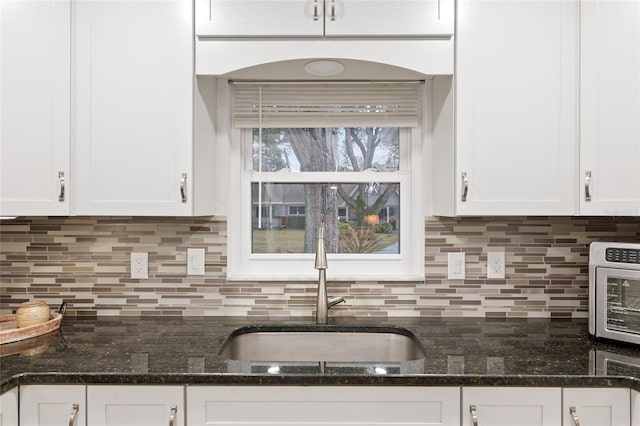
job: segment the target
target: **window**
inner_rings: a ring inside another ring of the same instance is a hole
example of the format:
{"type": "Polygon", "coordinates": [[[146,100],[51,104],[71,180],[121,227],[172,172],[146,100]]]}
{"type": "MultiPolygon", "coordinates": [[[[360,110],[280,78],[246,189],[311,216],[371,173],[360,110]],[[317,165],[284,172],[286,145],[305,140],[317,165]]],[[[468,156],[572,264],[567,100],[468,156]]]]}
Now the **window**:
{"type": "Polygon", "coordinates": [[[300,206],[299,205],[297,206],[289,206],[289,216],[304,216],[305,214],[305,209],[304,205],[300,206]]]}
{"type": "Polygon", "coordinates": [[[229,216],[229,279],[306,279],[318,277],[313,265],[319,226],[324,226],[329,265],[327,276],[331,280],[350,279],[423,279],[423,218],[420,191],[420,135],[416,113],[408,113],[405,105],[393,96],[410,99],[410,110],[420,110],[414,104],[420,98],[417,84],[397,84],[388,89],[394,96],[376,95],[376,86],[311,85],[311,94],[301,95],[307,88],[296,83],[294,92],[283,91],[284,84],[279,84],[266,95],[261,86],[242,85],[234,94],[234,126],[232,147],[237,148],[237,177],[231,177],[237,184],[234,213],[229,216]],[[343,98],[336,107],[334,98],[343,98]],[[281,108],[285,117],[277,115],[281,108]],[[257,89],[257,99],[251,98],[257,89]],[[395,87],[401,88],[399,95],[395,87]]]}

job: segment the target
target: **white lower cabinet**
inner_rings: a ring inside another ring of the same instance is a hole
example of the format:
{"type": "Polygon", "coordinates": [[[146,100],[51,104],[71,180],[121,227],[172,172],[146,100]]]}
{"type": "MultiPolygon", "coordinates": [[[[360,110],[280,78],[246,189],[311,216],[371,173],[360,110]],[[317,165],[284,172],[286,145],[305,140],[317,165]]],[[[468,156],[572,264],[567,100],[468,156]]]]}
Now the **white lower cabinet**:
{"type": "Polygon", "coordinates": [[[362,425],[389,426],[393,425],[494,426],[640,426],[640,392],[626,388],[495,387],[423,386],[297,386],[115,385],[25,385],[0,395],[0,426],[152,426],[159,425],[182,426],[231,425],[237,426],[310,425],[362,425]]]}
{"type": "Polygon", "coordinates": [[[462,394],[462,426],[515,426],[561,426],[562,388],[551,387],[463,387],[462,394]]]}
{"type": "Polygon", "coordinates": [[[18,401],[18,389],[17,387],[0,395],[0,426],[13,426],[18,424],[18,412],[19,408],[18,401]]]}
{"type": "Polygon", "coordinates": [[[635,390],[631,390],[631,426],[640,426],[640,392],[635,390]]]}
{"type": "MultiPolygon", "coordinates": [[[[20,426],[54,426],[63,425],[86,426],[86,393],[84,385],[27,385],[20,387],[20,426]]],[[[6,425],[17,425],[17,420],[15,423],[7,422],[6,425]]]]}
{"type": "Polygon", "coordinates": [[[461,423],[459,406],[460,387],[368,387],[338,386],[316,387],[281,386],[276,387],[256,386],[188,386],[187,391],[187,418],[189,426],[220,425],[280,425],[284,424],[299,425],[446,425],[457,426],[461,423]]]}
{"type": "Polygon", "coordinates": [[[111,385],[88,385],[87,390],[87,419],[88,425],[95,426],[152,426],[161,425],[184,426],[184,386],[111,385]]]}
{"type": "Polygon", "coordinates": [[[623,426],[630,425],[630,389],[622,388],[563,388],[563,405],[562,409],[563,425],[568,426],[623,426]]]}

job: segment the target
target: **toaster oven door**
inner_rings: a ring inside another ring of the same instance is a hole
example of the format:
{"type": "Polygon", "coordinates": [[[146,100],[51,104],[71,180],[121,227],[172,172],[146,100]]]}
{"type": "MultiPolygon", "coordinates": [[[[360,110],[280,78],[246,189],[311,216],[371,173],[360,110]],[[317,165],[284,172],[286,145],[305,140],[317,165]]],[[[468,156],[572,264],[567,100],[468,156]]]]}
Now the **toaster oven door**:
{"type": "Polygon", "coordinates": [[[596,289],[597,293],[596,320],[596,336],[604,337],[627,342],[640,344],[640,270],[630,270],[610,268],[597,268],[596,289]]]}

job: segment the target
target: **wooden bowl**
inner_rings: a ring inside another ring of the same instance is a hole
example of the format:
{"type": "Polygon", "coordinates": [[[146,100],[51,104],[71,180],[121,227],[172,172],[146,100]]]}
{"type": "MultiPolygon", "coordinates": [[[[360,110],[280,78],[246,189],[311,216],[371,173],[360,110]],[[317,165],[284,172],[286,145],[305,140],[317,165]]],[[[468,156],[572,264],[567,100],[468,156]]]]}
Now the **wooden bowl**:
{"type": "Polygon", "coordinates": [[[46,302],[41,300],[32,300],[34,301],[25,302],[21,304],[16,312],[16,320],[18,328],[27,327],[45,322],[50,319],[50,309],[46,302]]]}

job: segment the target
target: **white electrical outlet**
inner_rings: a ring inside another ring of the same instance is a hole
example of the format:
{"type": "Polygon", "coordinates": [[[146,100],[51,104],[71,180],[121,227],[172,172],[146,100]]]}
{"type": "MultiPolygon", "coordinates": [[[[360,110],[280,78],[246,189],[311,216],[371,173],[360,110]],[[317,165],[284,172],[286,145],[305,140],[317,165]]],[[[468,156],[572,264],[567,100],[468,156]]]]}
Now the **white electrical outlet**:
{"type": "Polygon", "coordinates": [[[131,255],[131,278],[138,279],[148,279],[148,253],[132,252],[131,255]]]}
{"type": "Polygon", "coordinates": [[[494,279],[505,279],[505,252],[487,252],[487,278],[494,279]]]}
{"type": "Polygon", "coordinates": [[[465,279],[466,275],[465,270],[465,253],[456,252],[454,253],[448,253],[448,279],[465,279]]]}
{"type": "Polygon", "coordinates": [[[187,248],[187,275],[205,275],[205,248],[187,248]]]}

